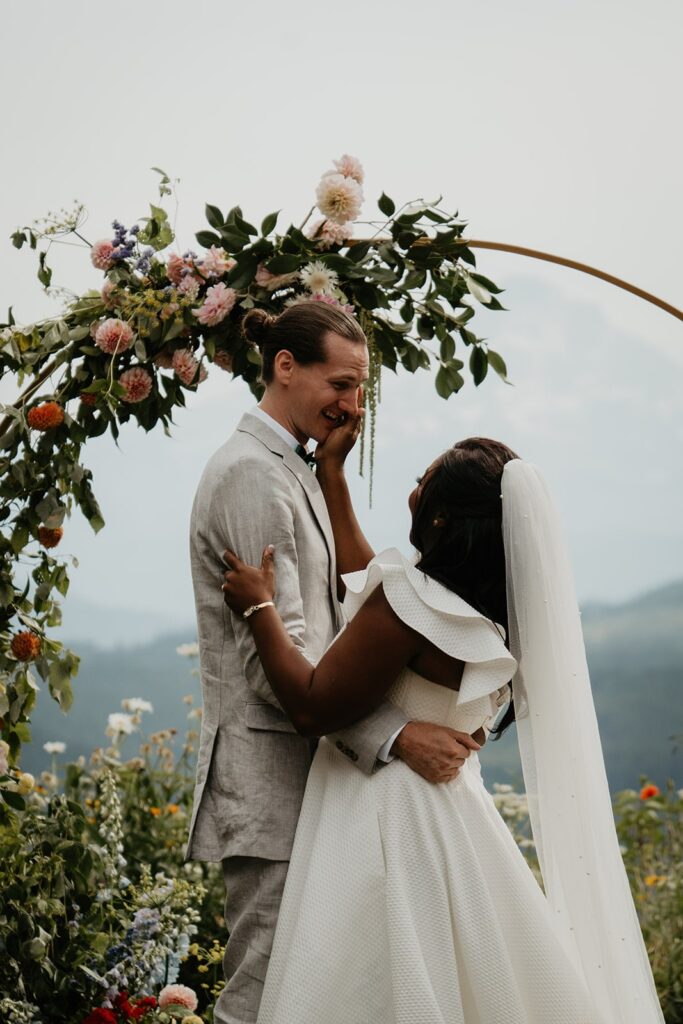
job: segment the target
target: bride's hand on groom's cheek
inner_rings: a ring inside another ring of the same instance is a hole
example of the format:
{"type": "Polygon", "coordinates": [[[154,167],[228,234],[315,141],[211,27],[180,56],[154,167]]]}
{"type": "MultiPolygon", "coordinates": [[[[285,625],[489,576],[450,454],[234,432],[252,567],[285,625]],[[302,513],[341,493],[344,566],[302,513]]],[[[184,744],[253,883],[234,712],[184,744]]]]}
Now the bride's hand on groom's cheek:
{"type": "Polygon", "coordinates": [[[318,468],[339,468],[343,467],[345,460],[355,445],[361,432],[364,413],[360,408],[357,415],[348,415],[344,423],[332,430],[324,442],[318,443],[315,452],[315,456],[318,468]]]}
{"type": "Polygon", "coordinates": [[[223,560],[228,567],[225,572],[222,587],[225,602],[233,611],[240,614],[253,605],[272,600],[275,592],[274,548],[270,545],[264,549],[260,568],[245,564],[231,549],[226,549],[223,554],[223,560]]]}

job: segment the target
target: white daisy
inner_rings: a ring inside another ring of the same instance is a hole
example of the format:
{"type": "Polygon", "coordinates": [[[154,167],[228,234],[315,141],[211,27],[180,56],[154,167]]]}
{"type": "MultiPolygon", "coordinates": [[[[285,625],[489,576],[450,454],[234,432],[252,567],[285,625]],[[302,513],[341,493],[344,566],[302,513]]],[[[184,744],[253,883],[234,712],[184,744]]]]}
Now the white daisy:
{"type": "Polygon", "coordinates": [[[305,287],[313,294],[325,294],[329,295],[333,294],[338,284],[338,277],[335,271],[331,270],[323,263],[319,261],[315,261],[305,266],[300,272],[300,278],[305,287]]]}

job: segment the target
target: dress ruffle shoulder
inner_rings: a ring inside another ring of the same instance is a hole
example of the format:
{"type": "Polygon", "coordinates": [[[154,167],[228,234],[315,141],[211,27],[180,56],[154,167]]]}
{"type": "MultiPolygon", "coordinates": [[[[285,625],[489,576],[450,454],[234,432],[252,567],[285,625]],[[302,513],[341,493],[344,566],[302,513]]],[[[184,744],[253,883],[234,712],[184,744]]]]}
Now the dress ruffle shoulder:
{"type": "Polygon", "coordinates": [[[352,619],[373,591],[381,584],[386,598],[398,617],[421,634],[442,651],[465,664],[457,700],[461,716],[470,712],[476,717],[481,707],[476,703],[492,696],[499,707],[509,699],[509,683],[516,671],[516,661],[505,645],[503,630],[442,584],[423,573],[395,548],[389,548],[375,556],[365,570],[343,575],[346,591],[343,608],[347,620],[352,619]]]}

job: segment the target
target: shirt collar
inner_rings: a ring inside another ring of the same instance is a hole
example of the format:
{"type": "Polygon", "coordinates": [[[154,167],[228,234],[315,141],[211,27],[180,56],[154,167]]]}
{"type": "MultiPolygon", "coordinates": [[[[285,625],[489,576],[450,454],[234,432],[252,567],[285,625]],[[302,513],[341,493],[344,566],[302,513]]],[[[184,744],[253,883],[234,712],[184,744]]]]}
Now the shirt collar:
{"type": "Polygon", "coordinates": [[[258,405],[249,412],[261,420],[274,431],[294,450],[299,446],[300,442],[284,427],[277,421],[267,413],[258,405]]]}

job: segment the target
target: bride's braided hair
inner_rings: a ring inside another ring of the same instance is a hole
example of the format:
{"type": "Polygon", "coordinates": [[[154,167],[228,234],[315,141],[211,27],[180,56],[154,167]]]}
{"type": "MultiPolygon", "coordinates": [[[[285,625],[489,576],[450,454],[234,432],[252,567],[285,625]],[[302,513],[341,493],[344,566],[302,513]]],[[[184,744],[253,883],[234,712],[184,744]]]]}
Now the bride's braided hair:
{"type": "MultiPolygon", "coordinates": [[[[505,463],[518,457],[509,447],[495,440],[475,437],[460,441],[444,453],[435,469],[424,483],[413,518],[411,541],[420,554],[418,568],[457,594],[488,618],[508,629],[505,560],[502,531],[501,479],[505,463]],[[434,526],[435,518],[443,519],[443,525],[434,526]]],[[[500,735],[514,719],[514,709],[511,703],[495,732],[500,735]]]]}

